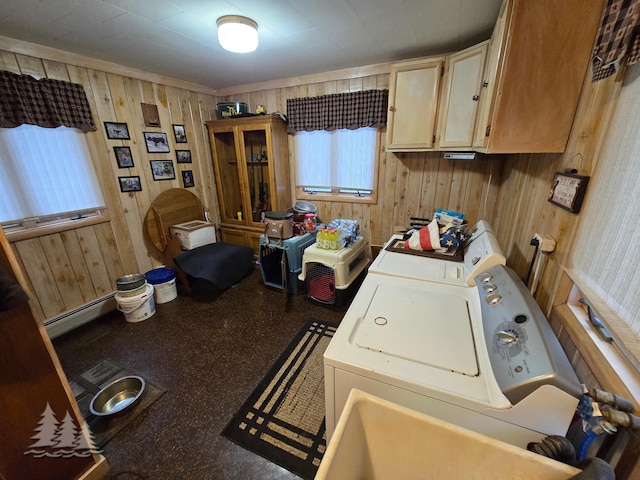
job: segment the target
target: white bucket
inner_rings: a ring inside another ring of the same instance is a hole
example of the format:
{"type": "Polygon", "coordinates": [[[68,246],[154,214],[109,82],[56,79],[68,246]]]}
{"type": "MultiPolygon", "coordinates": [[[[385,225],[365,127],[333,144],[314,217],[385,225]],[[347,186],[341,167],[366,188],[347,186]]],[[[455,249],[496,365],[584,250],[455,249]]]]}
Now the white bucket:
{"type": "Polygon", "coordinates": [[[167,282],[159,284],[154,284],[155,292],[156,303],[161,304],[169,302],[173,300],[177,297],[176,279],[175,278],[167,282]]]}
{"type": "Polygon", "coordinates": [[[161,267],[150,271],[145,274],[148,283],[154,284],[155,292],[155,300],[156,304],[160,304],[167,303],[175,299],[178,295],[176,283],[176,275],[175,270],[167,267],[161,267]]]}
{"type": "Polygon", "coordinates": [[[125,317],[128,322],[139,322],[148,318],[155,314],[154,287],[151,283],[147,283],[144,293],[134,296],[124,296],[117,292],[114,297],[117,303],[117,309],[124,313],[125,317]]]}

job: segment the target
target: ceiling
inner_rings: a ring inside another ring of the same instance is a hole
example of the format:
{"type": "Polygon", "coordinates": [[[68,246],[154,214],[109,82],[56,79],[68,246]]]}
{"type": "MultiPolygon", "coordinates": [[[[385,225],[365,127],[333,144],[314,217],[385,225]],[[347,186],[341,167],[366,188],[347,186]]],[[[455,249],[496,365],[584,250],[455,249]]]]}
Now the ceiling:
{"type": "Polygon", "coordinates": [[[0,0],[0,35],[92,57],[218,89],[455,51],[489,38],[503,0],[0,0]],[[257,51],[247,54],[234,54],[224,51],[217,42],[216,21],[218,17],[231,14],[245,15],[258,22],[260,43],[257,51]]]}

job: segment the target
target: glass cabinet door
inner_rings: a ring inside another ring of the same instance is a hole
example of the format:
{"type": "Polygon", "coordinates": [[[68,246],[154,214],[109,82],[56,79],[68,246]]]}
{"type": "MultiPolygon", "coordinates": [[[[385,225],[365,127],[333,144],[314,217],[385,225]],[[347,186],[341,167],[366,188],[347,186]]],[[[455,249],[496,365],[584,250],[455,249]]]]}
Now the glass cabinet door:
{"type": "Polygon", "coordinates": [[[248,188],[248,204],[251,210],[245,213],[249,216],[249,221],[256,223],[261,223],[263,212],[271,211],[271,196],[274,192],[270,192],[270,166],[269,149],[267,143],[266,129],[258,129],[256,130],[243,130],[244,159],[245,175],[247,179],[246,184],[248,188]]]}
{"type": "Polygon", "coordinates": [[[211,133],[211,140],[215,162],[217,167],[218,189],[223,189],[224,195],[220,195],[220,209],[223,222],[244,223],[245,221],[244,216],[241,185],[240,182],[238,160],[236,152],[235,137],[233,129],[225,131],[211,133]]]}

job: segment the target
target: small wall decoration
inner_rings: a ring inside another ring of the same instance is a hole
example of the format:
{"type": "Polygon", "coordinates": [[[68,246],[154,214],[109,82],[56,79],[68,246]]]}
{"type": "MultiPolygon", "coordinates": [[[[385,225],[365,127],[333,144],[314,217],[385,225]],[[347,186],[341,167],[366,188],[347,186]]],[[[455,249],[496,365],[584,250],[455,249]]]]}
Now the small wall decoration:
{"type": "Polygon", "coordinates": [[[177,163],[192,163],[191,154],[190,150],[176,150],[176,153],[177,163]]]}
{"type": "Polygon", "coordinates": [[[191,170],[184,170],[186,171],[182,171],[182,175],[183,183],[184,188],[194,187],[194,181],[193,174],[191,170]]]}
{"type": "Polygon", "coordinates": [[[123,139],[129,140],[130,138],[128,127],[126,123],[111,122],[104,122],[105,127],[108,140],[109,139],[123,139]]]}
{"type": "Polygon", "coordinates": [[[170,150],[168,142],[166,133],[152,132],[143,132],[145,140],[146,147],[148,153],[168,153],[170,150]]]}
{"type": "Polygon", "coordinates": [[[184,125],[174,124],[173,125],[173,129],[176,143],[187,143],[187,139],[185,130],[184,125]]]}
{"type": "Polygon", "coordinates": [[[126,146],[121,146],[119,147],[117,146],[113,148],[114,152],[117,162],[119,168],[129,168],[134,167],[134,164],[130,147],[126,146]]]}
{"type": "Polygon", "coordinates": [[[151,104],[141,103],[144,122],[145,126],[152,127],[159,127],[161,126],[159,118],[158,110],[157,105],[151,104]]]}
{"type": "Polygon", "coordinates": [[[139,176],[122,176],[118,178],[121,192],[127,192],[142,191],[141,182],[139,176]]]}
{"type": "Polygon", "coordinates": [[[590,176],[584,176],[573,173],[557,172],[554,175],[552,187],[548,197],[549,202],[573,213],[579,213],[589,180],[590,176]]]}
{"type": "Polygon", "coordinates": [[[150,162],[154,181],[155,180],[170,180],[175,179],[175,173],[173,163],[171,160],[154,160],[150,162]]]}

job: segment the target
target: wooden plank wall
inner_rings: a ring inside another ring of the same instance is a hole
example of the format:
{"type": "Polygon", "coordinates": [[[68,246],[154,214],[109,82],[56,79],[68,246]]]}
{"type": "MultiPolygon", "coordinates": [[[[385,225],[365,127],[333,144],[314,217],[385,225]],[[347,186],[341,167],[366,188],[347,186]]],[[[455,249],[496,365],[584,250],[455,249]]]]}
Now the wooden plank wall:
{"type": "MultiPolygon", "coordinates": [[[[378,67],[355,74],[345,71],[344,78],[331,74],[303,83],[296,79],[296,86],[256,86],[254,91],[216,96],[162,83],[132,78],[123,66],[121,74],[86,67],[39,58],[36,51],[32,56],[0,49],[0,68],[17,73],[53,78],[83,84],[99,130],[89,134],[91,155],[109,211],[110,221],[106,223],[13,243],[13,247],[37,296],[36,309],[44,320],[113,291],[116,278],[124,273],[145,272],[159,264],[153,247],[143,233],[143,221],[151,201],[163,190],[182,186],[180,171],[193,169],[196,187],[192,191],[201,199],[215,221],[219,216],[211,158],[204,122],[215,117],[215,103],[230,100],[246,102],[253,110],[257,104],[265,105],[267,112],[286,112],[286,99],[371,89],[387,89],[389,84],[388,69],[378,67]],[[143,138],[143,131],[167,132],[171,150],[170,154],[147,154],[143,138]],[[176,170],[176,179],[172,181],[153,181],[149,164],[150,159],[172,159],[176,170]],[[106,138],[103,121],[126,122],[129,128],[131,140],[110,140],[106,138]],[[150,103],[158,106],[162,128],[145,127],[140,103],[150,103]],[[118,169],[113,152],[113,146],[130,146],[135,166],[127,169],[118,169]],[[120,193],[117,176],[140,175],[143,192],[120,193]],[[184,124],[189,143],[175,145],[171,124],[184,124]],[[175,148],[192,150],[193,164],[176,164],[175,148]]],[[[325,221],[335,218],[351,218],[359,220],[363,235],[373,245],[382,245],[396,229],[408,227],[410,216],[431,217],[437,207],[466,212],[471,223],[482,217],[493,221],[503,165],[502,157],[490,157],[472,162],[443,160],[440,153],[388,153],[385,148],[386,134],[382,131],[379,162],[379,201],[374,205],[334,202],[317,202],[319,216],[325,221]]],[[[295,179],[295,162],[290,160],[291,178],[295,179]]],[[[171,85],[179,84],[180,80],[172,79],[171,85]]]]}
{"type": "Polygon", "coordinates": [[[189,189],[199,197],[215,219],[218,210],[209,149],[204,122],[215,117],[216,100],[213,95],[116,74],[47,59],[0,49],[0,69],[40,78],[44,77],[83,84],[98,130],[87,134],[90,151],[109,214],[107,222],[11,243],[12,247],[25,273],[31,290],[35,293],[34,311],[41,319],[48,319],[115,291],[115,279],[126,273],[145,272],[159,265],[158,256],[143,232],[143,221],[151,201],[161,192],[170,188],[182,187],[181,170],[193,170],[196,187],[189,189]],[[170,144],[170,154],[147,154],[143,131],[165,132],[170,144]],[[169,181],[153,181],[149,160],[173,160],[177,179],[169,181]],[[131,140],[107,140],[104,121],[127,123],[131,140]],[[160,128],[145,127],[142,115],[141,103],[157,104],[161,124],[160,128]],[[116,146],[130,146],[135,167],[119,169],[112,148],[116,146]],[[141,176],[142,192],[120,193],[118,176],[141,176]],[[172,124],[184,124],[188,142],[175,145],[172,124]],[[177,164],[175,156],[175,149],[191,150],[193,164],[177,164]]]}
{"type": "MultiPolygon", "coordinates": [[[[382,131],[379,155],[378,204],[362,204],[347,202],[315,202],[320,220],[326,222],[335,218],[348,218],[358,220],[365,239],[373,245],[383,245],[395,230],[409,227],[411,216],[432,217],[437,207],[465,212],[471,224],[482,218],[493,221],[503,166],[503,156],[485,156],[481,160],[465,161],[444,160],[440,152],[414,152],[394,154],[386,151],[386,129],[382,131]]],[[[268,112],[286,112],[286,99],[374,89],[389,89],[389,73],[334,80],[329,80],[289,87],[274,88],[223,95],[219,101],[237,101],[247,103],[251,111],[259,104],[264,105],[268,112]]],[[[290,134],[289,142],[292,188],[295,193],[295,164],[293,138],[290,134]]]]}

